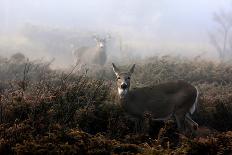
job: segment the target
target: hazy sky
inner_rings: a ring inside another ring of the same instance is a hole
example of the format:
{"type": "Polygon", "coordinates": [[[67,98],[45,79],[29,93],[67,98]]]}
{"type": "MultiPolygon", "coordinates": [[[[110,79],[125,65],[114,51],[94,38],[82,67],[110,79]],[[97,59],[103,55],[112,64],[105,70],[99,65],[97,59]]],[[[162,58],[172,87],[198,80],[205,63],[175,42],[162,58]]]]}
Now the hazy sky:
{"type": "Polygon", "coordinates": [[[12,26],[13,23],[19,25],[27,22],[31,22],[41,24],[50,24],[60,26],[74,26],[101,27],[103,26],[109,29],[116,26],[132,28],[136,28],[139,30],[154,30],[152,29],[163,27],[163,29],[177,29],[185,27],[185,29],[192,29],[200,27],[207,27],[211,22],[212,13],[222,8],[225,8],[232,4],[230,0],[120,0],[67,0],[0,0],[0,6],[1,14],[0,14],[2,25],[12,26]]]}
{"type": "Polygon", "coordinates": [[[24,25],[26,23],[32,23],[40,25],[47,25],[61,27],[68,27],[83,28],[92,30],[96,29],[119,32],[123,35],[136,38],[142,40],[149,40],[159,44],[180,44],[187,41],[190,47],[192,45],[203,49],[208,39],[207,32],[214,29],[214,23],[212,19],[213,12],[232,7],[231,0],[120,0],[122,1],[116,0],[0,0],[0,25],[1,31],[6,31],[16,27],[24,25]]]}

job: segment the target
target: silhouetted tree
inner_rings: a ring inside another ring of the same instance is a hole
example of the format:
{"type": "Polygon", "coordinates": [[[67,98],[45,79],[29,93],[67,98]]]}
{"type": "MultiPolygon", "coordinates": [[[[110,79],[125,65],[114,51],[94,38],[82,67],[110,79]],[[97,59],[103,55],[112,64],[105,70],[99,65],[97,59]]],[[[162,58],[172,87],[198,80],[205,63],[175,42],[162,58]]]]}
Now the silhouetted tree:
{"type": "Polygon", "coordinates": [[[218,53],[220,60],[223,61],[227,60],[232,58],[232,45],[231,36],[232,38],[230,31],[232,27],[232,16],[231,11],[224,11],[222,10],[219,12],[214,13],[213,18],[215,22],[217,25],[217,31],[213,33],[210,33],[210,39],[211,43],[215,48],[218,53]]]}

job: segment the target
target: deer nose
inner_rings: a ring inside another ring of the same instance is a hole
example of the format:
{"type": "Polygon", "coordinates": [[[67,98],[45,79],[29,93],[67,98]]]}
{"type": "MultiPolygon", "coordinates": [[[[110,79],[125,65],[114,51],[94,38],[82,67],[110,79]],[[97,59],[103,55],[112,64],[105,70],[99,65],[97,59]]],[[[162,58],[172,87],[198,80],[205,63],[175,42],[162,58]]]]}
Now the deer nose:
{"type": "Polygon", "coordinates": [[[99,46],[101,47],[99,48],[101,48],[105,47],[104,46],[103,42],[102,44],[101,42],[99,46]]]}
{"type": "Polygon", "coordinates": [[[125,83],[124,82],[121,86],[122,89],[126,89],[127,88],[127,84],[125,83]]]}

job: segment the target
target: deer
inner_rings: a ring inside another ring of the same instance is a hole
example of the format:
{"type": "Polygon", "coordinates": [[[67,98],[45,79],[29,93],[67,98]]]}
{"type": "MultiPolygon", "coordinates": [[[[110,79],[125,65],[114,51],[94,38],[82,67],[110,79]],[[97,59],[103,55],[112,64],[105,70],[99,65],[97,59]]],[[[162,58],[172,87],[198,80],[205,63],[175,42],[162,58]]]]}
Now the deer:
{"type": "Polygon", "coordinates": [[[111,37],[108,36],[108,38],[101,38],[95,35],[92,37],[95,39],[96,43],[96,45],[91,47],[84,47],[84,46],[74,50],[72,52],[75,62],[75,63],[79,63],[83,65],[83,64],[87,65],[91,65],[90,64],[103,66],[106,62],[107,59],[106,46],[107,39],[111,37]]]}
{"type": "Polygon", "coordinates": [[[198,89],[194,86],[182,80],[170,82],[162,83],[152,86],[136,88],[130,90],[130,85],[131,77],[134,71],[135,63],[128,72],[122,71],[112,63],[113,71],[116,75],[117,95],[119,100],[119,104],[123,109],[127,113],[132,116],[136,118],[143,118],[145,113],[149,113],[152,121],[165,121],[169,119],[173,116],[177,125],[177,129],[182,133],[187,133],[186,126],[188,125],[191,132],[193,132],[198,129],[198,125],[195,121],[191,120],[193,119],[189,116],[194,113],[197,105],[199,94],[198,89]]]}

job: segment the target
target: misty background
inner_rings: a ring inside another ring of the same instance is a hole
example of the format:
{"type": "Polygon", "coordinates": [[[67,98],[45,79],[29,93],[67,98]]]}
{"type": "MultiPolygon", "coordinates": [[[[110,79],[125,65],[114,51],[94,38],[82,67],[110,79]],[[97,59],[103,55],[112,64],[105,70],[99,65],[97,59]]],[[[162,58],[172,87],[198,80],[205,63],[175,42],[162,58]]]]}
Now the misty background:
{"type": "Polygon", "coordinates": [[[228,0],[177,0],[173,1],[167,0],[126,0],[122,1],[110,0],[90,0],[92,1],[70,0],[66,1],[62,0],[0,0],[0,55],[8,57],[15,53],[20,52],[32,59],[37,59],[52,60],[54,57],[54,66],[59,67],[66,67],[74,64],[72,53],[73,48],[78,48],[84,46],[94,46],[95,42],[92,36],[97,35],[104,37],[108,34],[112,37],[107,42],[107,46],[108,64],[111,61],[119,61],[125,59],[135,59],[158,55],[179,55],[189,57],[196,57],[200,55],[205,58],[216,60],[218,56],[217,52],[210,42],[209,33],[216,31],[217,25],[213,19],[214,13],[223,10],[231,10],[232,5],[232,1],[228,0]]]}

